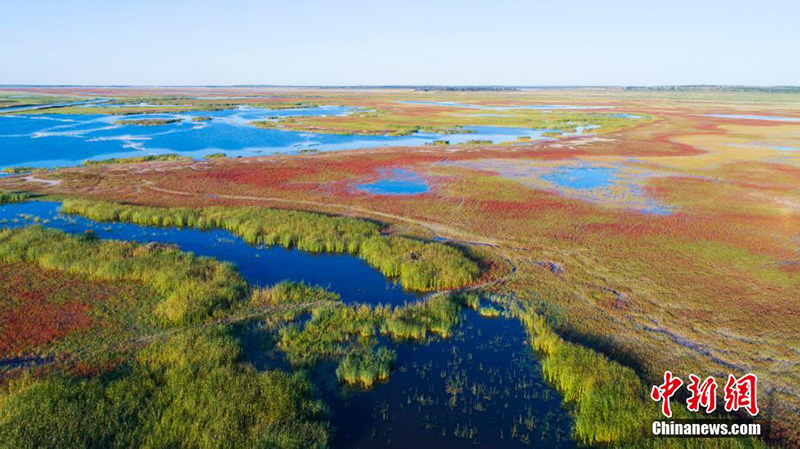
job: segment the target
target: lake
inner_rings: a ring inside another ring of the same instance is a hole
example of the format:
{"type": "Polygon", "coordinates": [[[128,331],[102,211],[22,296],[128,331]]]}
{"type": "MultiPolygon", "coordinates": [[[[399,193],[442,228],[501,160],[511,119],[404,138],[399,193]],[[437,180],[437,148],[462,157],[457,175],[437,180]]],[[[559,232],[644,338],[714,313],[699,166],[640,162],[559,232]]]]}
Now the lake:
{"type": "Polygon", "coordinates": [[[338,116],[348,114],[359,109],[339,106],[322,106],[310,108],[277,110],[249,108],[178,113],[120,115],[74,114],[0,114],[0,168],[25,166],[46,168],[81,165],[83,161],[171,153],[198,158],[221,152],[229,156],[252,156],[285,153],[292,154],[307,151],[329,151],[394,146],[421,146],[437,140],[447,140],[454,144],[463,143],[473,139],[491,140],[495,143],[510,142],[522,137],[534,140],[546,140],[543,134],[549,130],[494,127],[465,127],[466,134],[446,134],[420,132],[407,136],[373,136],[326,134],[257,128],[249,122],[282,117],[301,116],[338,116]],[[149,126],[114,123],[120,120],[163,119],[176,121],[165,125],[149,126]],[[203,122],[194,119],[203,117],[211,118],[203,122]]]}

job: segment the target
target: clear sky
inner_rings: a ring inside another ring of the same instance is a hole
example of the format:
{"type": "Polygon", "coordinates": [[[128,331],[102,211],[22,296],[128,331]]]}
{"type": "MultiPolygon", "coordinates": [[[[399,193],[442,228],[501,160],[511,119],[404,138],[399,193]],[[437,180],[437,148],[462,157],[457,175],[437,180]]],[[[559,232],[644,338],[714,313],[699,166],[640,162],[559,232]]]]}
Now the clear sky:
{"type": "Polygon", "coordinates": [[[130,1],[108,0],[0,0],[0,84],[184,84],[372,85],[376,84],[613,85],[713,84],[800,85],[800,0],[584,1],[446,0],[408,1],[290,0],[144,0],[130,1]]]}

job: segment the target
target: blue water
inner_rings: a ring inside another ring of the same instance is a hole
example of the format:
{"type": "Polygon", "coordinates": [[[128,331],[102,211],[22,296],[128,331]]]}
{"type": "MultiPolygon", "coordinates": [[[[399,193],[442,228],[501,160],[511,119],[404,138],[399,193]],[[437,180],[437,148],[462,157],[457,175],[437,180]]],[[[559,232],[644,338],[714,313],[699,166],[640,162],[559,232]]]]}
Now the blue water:
{"type": "Polygon", "coordinates": [[[615,107],[613,106],[596,106],[574,105],[525,105],[503,106],[490,106],[470,104],[455,102],[431,101],[402,101],[398,103],[409,104],[422,104],[443,106],[476,109],[508,110],[521,109],[550,110],[566,110],[589,109],[610,109],[615,107]]]}
{"type": "Polygon", "coordinates": [[[642,118],[642,116],[634,114],[626,113],[617,113],[613,114],[606,115],[609,117],[621,118],[636,119],[642,118]]]}
{"type": "Polygon", "coordinates": [[[783,151],[800,151],[800,146],[795,147],[789,146],[771,146],[770,148],[774,150],[783,151]]]}
{"type": "Polygon", "coordinates": [[[251,125],[252,121],[291,116],[321,116],[350,114],[355,108],[330,106],[301,109],[275,110],[244,108],[216,111],[200,111],[181,113],[141,114],[124,116],[114,115],[48,114],[15,115],[0,114],[0,168],[18,166],[51,167],[80,165],[84,160],[172,153],[199,158],[212,153],[223,152],[230,156],[250,156],[277,153],[295,153],[305,150],[329,151],[390,146],[421,146],[436,140],[449,140],[452,144],[462,143],[472,139],[490,139],[497,143],[513,141],[522,136],[541,140],[544,130],[492,127],[473,127],[465,128],[475,133],[445,135],[434,133],[419,133],[401,137],[323,134],[257,128],[251,125]],[[119,120],[154,119],[152,118],[180,119],[180,122],[159,126],[146,126],[115,124],[119,120]],[[210,121],[194,122],[193,117],[212,117],[210,121]]]}
{"type": "MultiPolygon", "coordinates": [[[[536,447],[541,448],[569,448],[577,446],[570,434],[572,420],[563,404],[563,397],[545,382],[536,358],[527,342],[527,334],[518,320],[501,318],[487,319],[468,309],[463,315],[461,324],[447,341],[436,339],[423,344],[391,344],[398,353],[397,367],[386,384],[377,385],[371,391],[345,396],[327,393],[324,398],[334,408],[332,423],[336,428],[334,447],[369,449],[454,449],[477,447],[498,449],[536,447]]],[[[315,372],[317,383],[331,382],[328,389],[337,392],[335,377],[315,372]]]]}
{"type": "Polygon", "coordinates": [[[380,179],[369,183],[360,184],[355,189],[376,195],[416,195],[428,192],[429,187],[425,179],[413,172],[402,169],[393,169],[380,171],[380,179]]]}
{"type": "Polygon", "coordinates": [[[64,107],[73,106],[78,106],[85,107],[94,106],[100,103],[102,103],[109,100],[101,99],[97,99],[95,100],[84,100],[72,102],[53,103],[37,105],[20,106],[0,108],[0,114],[8,112],[13,112],[34,110],[43,109],[64,107]]]}
{"type": "Polygon", "coordinates": [[[795,122],[800,122],[800,118],[790,117],[773,116],[757,115],[747,115],[725,114],[708,114],[707,117],[727,118],[734,119],[760,120],[765,121],[772,121],[795,122]]]}
{"type": "Polygon", "coordinates": [[[18,227],[37,223],[33,217],[38,217],[40,225],[79,235],[91,229],[101,238],[134,241],[142,243],[152,242],[176,244],[181,250],[234,263],[242,275],[250,284],[266,286],[285,280],[302,281],[327,287],[340,294],[345,302],[378,303],[397,305],[416,300],[422,295],[404,291],[399,285],[388,280],[379,272],[360,259],[348,255],[326,254],[315,254],[278,247],[250,246],[239,238],[224,230],[205,231],[187,228],[154,228],[125,223],[102,223],[75,216],[59,214],[59,203],[38,201],[0,205],[0,226],[18,227]]]}
{"type": "Polygon", "coordinates": [[[596,167],[588,166],[561,166],[555,172],[548,174],[542,176],[542,179],[553,183],[561,187],[576,189],[591,189],[607,187],[617,180],[616,174],[617,170],[613,168],[600,167],[596,167]]]}
{"type": "MultiPolygon", "coordinates": [[[[576,446],[570,435],[572,420],[563,403],[563,397],[544,381],[536,358],[527,342],[527,335],[517,319],[485,319],[467,310],[453,336],[445,340],[434,338],[420,344],[403,344],[388,342],[398,353],[397,367],[387,383],[379,385],[369,392],[345,393],[326,363],[314,370],[313,376],[333,410],[332,422],[336,429],[336,446],[350,448],[403,448],[410,447],[447,449],[479,444],[496,448],[526,447],[531,444],[557,448],[576,446]]],[[[245,279],[252,284],[268,285],[287,279],[328,286],[347,302],[401,304],[418,298],[403,291],[361,260],[345,255],[318,255],[275,247],[252,247],[225,231],[202,231],[193,229],[155,228],[122,223],[100,223],[80,217],[58,214],[58,202],[33,202],[0,205],[0,226],[19,227],[36,223],[71,233],[95,232],[100,238],[176,244],[180,249],[234,263],[245,279]]],[[[266,352],[261,346],[247,343],[246,358],[259,367],[266,352]]]]}

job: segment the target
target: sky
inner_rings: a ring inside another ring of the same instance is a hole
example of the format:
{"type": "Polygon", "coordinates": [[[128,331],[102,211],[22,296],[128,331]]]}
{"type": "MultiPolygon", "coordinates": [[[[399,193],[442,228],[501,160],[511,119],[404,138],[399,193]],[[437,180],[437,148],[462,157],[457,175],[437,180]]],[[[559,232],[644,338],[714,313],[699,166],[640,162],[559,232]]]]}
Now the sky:
{"type": "Polygon", "coordinates": [[[412,0],[391,2],[335,0],[187,0],[85,1],[0,0],[0,84],[169,85],[220,85],[243,84],[282,85],[652,85],[697,84],[800,85],[800,0],[739,1],[735,0],[616,1],[412,0]]]}

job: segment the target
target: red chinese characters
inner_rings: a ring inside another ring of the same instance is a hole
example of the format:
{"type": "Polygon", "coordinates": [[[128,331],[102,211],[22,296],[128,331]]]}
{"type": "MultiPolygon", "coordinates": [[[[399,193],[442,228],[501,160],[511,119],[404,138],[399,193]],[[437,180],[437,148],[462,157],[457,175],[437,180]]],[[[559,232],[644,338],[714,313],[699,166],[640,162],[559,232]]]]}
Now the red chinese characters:
{"type": "Polygon", "coordinates": [[[730,374],[724,389],[725,410],[729,412],[745,409],[751,416],[756,416],[759,411],[757,404],[757,376],[753,374],[747,374],[737,378],[730,374]]]}
{"type": "Polygon", "coordinates": [[[687,387],[691,394],[687,401],[687,407],[689,411],[698,412],[701,406],[704,408],[706,413],[713,413],[716,409],[716,398],[717,385],[716,380],[712,377],[707,377],[701,384],[698,376],[691,374],[689,376],[690,382],[687,387]]]}
{"type": "Polygon", "coordinates": [[[655,401],[663,401],[662,406],[662,412],[667,418],[672,417],[672,412],[670,406],[670,399],[684,383],[679,377],[674,377],[670,371],[666,371],[664,374],[664,383],[653,387],[650,394],[651,398],[655,401]]]}

